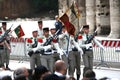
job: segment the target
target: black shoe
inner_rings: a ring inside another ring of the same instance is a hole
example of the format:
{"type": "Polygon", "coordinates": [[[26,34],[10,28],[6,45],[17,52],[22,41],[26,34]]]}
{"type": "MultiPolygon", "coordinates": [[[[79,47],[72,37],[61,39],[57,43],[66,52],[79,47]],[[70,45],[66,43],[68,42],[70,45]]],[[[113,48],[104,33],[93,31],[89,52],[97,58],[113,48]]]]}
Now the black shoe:
{"type": "Polygon", "coordinates": [[[80,74],[77,74],[77,80],[81,79],[80,78],[80,74]]]}
{"type": "Polygon", "coordinates": [[[11,70],[9,67],[4,70],[11,70]]]}

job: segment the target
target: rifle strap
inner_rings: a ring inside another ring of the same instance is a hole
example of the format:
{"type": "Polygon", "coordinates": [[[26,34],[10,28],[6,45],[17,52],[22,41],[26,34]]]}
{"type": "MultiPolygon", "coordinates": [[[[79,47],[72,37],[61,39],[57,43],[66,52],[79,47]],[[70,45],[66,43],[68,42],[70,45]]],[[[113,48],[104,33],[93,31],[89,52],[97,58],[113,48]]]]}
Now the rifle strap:
{"type": "Polygon", "coordinates": [[[89,40],[89,37],[87,33],[86,36],[87,40],[89,40]]]}
{"type": "Polygon", "coordinates": [[[37,46],[38,43],[36,38],[35,37],[34,42],[37,46]]]}

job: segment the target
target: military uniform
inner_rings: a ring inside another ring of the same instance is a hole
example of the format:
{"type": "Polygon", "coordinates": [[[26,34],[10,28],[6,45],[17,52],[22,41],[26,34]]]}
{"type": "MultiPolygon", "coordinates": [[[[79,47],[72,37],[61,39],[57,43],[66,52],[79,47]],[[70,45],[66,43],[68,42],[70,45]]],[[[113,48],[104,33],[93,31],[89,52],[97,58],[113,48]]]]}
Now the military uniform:
{"type": "Polygon", "coordinates": [[[57,39],[53,39],[52,44],[53,46],[52,51],[54,58],[55,61],[60,60],[60,48],[58,42],[58,37],[57,39]]]}
{"type": "MultiPolygon", "coordinates": [[[[10,55],[11,49],[7,49],[9,48],[6,46],[4,46],[4,50],[5,54],[4,55],[6,66],[6,68],[10,68],[8,67],[10,59],[10,55]]],[[[8,35],[8,39],[6,41],[10,48],[11,48],[10,43],[10,37],[8,35]]]]}
{"type": "Polygon", "coordinates": [[[28,50],[28,54],[30,57],[30,68],[33,69],[34,69],[36,65],[37,66],[41,65],[40,58],[40,52],[36,51],[40,48],[40,43],[38,42],[38,38],[31,37],[33,38],[31,38],[32,42],[31,40],[30,44],[28,40],[29,46],[27,50],[28,50]]]}
{"type": "MultiPolygon", "coordinates": [[[[48,68],[52,73],[53,71],[53,66],[55,61],[54,60],[53,54],[52,51],[52,47],[51,43],[48,45],[44,45],[46,46],[43,45],[44,50],[44,52],[41,56],[41,64],[48,68]]],[[[48,38],[47,39],[44,35],[43,40],[43,44],[44,44],[48,38]]]]}
{"type": "MultiPolygon", "coordinates": [[[[77,76],[79,74],[80,75],[81,74],[80,71],[81,73],[80,68],[80,54],[83,54],[83,52],[81,48],[79,46],[75,41],[73,36],[68,36],[68,34],[65,34],[67,35],[63,35],[65,36],[67,41],[66,42],[67,42],[66,45],[65,47],[65,43],[64,42],[64,47],[62,48],[66,47],[66,48],[68,52],[66,54],[65,53],[66,57],[69,57],[64,59],[67,59],[68,63],[68,68],[69,68],[68,72],[69,70],[69,75],[73,77],[74,76],[75,68],[77,69],[77,76]],[[76,47],[77,51],[73,50],[74,47],[76,47]],[[69,45],[68,46],[68,41],[69,41],[69,45]],[[69,40],[68,39],[69,37],[69,40]],[[68,48],[67,49],[67,47],[68,47],[68,48]]],[[[64,55],[63,54],[63,59],[65,56],[64,55]]],[[[65,50],[65,52],[66,52],[66,51],[65,50]]]]}
{"type": "Polygon", "coordinates": [[[43,21],[38,21],[38,28],[39,26],[38,31],[38,37],[42,37],[43,35],[43,30],[42,29],[43,25],[43,21]]]}
{"type": "Polygon", "coordinates": [[[40,30],[39,28],[38,33],[38,37],[42,37],[43,35],[43,30],[40,30]]]}
{"type": "MultiPolygon", "coordinates": [[[[58,51],[60,50],[60,48],[58,44],[58,34],[56,34],[56,30],[55,26],[52,26],[50,29],[51,34],[50,35],[52,38],[53,36],[52,44],[55,46],[52,48],[52,52],[55,60],[56,61],[60,59],[58,51]],[[54,36],[55,36],[55,37],[54,38],[54,36]]],[[[58,31],[58,33],[59,33],[59,32],[58,31]]]]}
{"type": "Polygon", "coordinates": [[[41,64],[46,67],[46,68],[52,72],[53,72],[54,59],[53,56],[52,52],[52,48],[51,41],[49,44],[48,41],[50,37],[49,32],[49,28],[45,27],[47,28],[43,28],[43,35],[45,35],[41,38],[43,39],[43,43],[42,47],[44,51],[41,55],[41,59],[39,60],[41,60],[41,64]]]}
{"type": "Polygon", "coordinates": [[[61,58],[65,63],[68,69],[69,66],[68,61],[68,55],[67,51],[68,39],[67,34],[68,36],[67,32],[60,34],[59,37],[59,44],[61,49],[63,50],[64,54],[60,54],[61,58]]]}
{"type": "MultiPolygon", "coordinates": [[[[90,35],[90,34],[83,33],[82,36],[82,38],[78,40],[79,45],[83,50],[84,54],[82,55],[84,64],[83,75],[84,77],[84,73],[89,69],[91,69],[92,71],[93,67],[93,55],[92,42],[88,43],[85,42],[88,40],[88,39],[90,35]]],[[[88,27],[87,27],[88,29],[90,28],[88,27]]],[[[84,27],[84,26],[83,25],[83,27],[84,27]]],[[[86,26],[85,27],[86,29],[86,26]]]]}
{"type": "Polygon", "coordinates": [[[73,77],[74,75],[75,69],[75,67],[77,71],[76,74],[77,76],[81,74],[80,67],[80,58],[81,56],[79,55],[83,54],[83,52],[81,48],[79,46],[75,41],[73,36],[70,36],[69,49],[70,49],[69,52],[68,56],[69,64],[69,75],[73,77]],[[77,51],[74,50],[75,47],[79,50],[77,51]]]}
{"type": "Polygon", "coordinates": [[[4,54],[3,56],[4,51],[4,47],[5,46],[1,45],[3,43],[0,43],[0,67],[4,67],[4,54]]]}
{"type": "MultiPolygon", "coordinates": [[[[6,65],[6,69],[11,69],[7,66],[9,65],[10,55],[11,50],[10,41],[10,34],[11,36],[10,32],[7,36],[6,34],[6,37],[4,41],[4,43],[5,44],[1,45],[1,52],[5,53],[3,54],[1,54],[2,63],[3,65],[3,60],[6,65]]],[[[4,23],[3,21],[1,30],[2,32],[1,36],[4,35],[4,34],[6,30],[7,29],[3,29],[3,27],[6,28],[7,27],[7,23],[5,21],[4,23]]]]}
{"type": "MultiPolygon", "coordinates": [[[[4,42],[0,43],[0,67],[4,67],[4,57],[3,52],[4,54],[4,45],[3,47],[4,42]]],[[[2,30],[0,30],[0,38],[2,35],[2,30]]]]}

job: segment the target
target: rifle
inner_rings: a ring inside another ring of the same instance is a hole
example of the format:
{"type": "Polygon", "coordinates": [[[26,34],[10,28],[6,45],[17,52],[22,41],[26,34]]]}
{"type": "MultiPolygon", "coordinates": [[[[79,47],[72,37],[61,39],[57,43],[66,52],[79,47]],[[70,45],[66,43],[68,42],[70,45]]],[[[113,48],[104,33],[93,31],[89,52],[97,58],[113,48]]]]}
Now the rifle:
{"type": "Polygon", "coordinates": [[[97,28],[94,33],[92,33],[94,34],[89,36],[89,38],[85,41],[85,45],[86,44],[92,43],[91,42],[93,39],[97,34],[97,28]]]}
{"type": "Polygon", "coordinates": [[[59,32],[60,32],[60,28],[59,30],[57,30],[55,34],[46,41],[43,45],[44,46],[46,46],[50,44],[53,39],[57,37],[59,32]]]}
{"type": "Polygon", "coordinates": [[[3,40],[6,40],[6,37],[11,30],[11,27],[14,25],[12,24],[10,28],[8,30],[7,29],[3,35],[1,35],[0,39],[0,43],[5,41],[3,40]]]}

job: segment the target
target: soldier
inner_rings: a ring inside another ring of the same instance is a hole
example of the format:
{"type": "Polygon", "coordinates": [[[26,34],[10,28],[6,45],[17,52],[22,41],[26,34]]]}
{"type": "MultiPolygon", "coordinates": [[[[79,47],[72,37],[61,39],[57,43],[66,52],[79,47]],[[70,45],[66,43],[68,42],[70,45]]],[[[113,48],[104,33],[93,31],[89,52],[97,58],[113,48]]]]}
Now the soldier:
{"type": "MultiPolygon", "coordinates": [[[[55,47],[52,49],[55,61],[59,60],[60,59],[59,54],[58,52],[57,54],[57,49],[55,47]]],[[[53,25],[53,28],[52,26],[50,30],[51,34],[51,36],[52,38],[54,34],[55,36],[56,30],[56,29],[53,25]]],[[[58,37],[55,37],[52,42],[52,44],[54,44],[58,43],[58,37]]],[[[59,45],[58,46],[59,48],[59,45]]]]}
{"type": "MultiPolygon", "coordinates": [[[[81,52],[80,51],[78,51],[78,49],[75,46],[72,47],[72,50],[71,53],[69,55],[70,58],[72,58],[72,61],[70,61],[74,63],[74,65],[72,65],[70,62],[69,64],[71,64],[70,68],[71,67],[71,71],[70,71],[72,73],[73,72],[74,73],[76,68],[76,78],[77,78],[77,80],[79,80],[80,79],[80,75],[81,75],[80,65],[81,66],[81,54],[83,54],[83,52],[81,48],[81,52]]],[[[75,44],[78,45],[78,44],[75,44]]],[[[73,75],[73,74],[72,74],[73,75]]],[[[73,77],[73,76],[72,77],[73,77]]]]}
{"type": "MultiPolygon", "coordinates": [[[[3,53],[5,54],[1,54],[1,57],[4,57],[0,59],[4,59],[1,61],[4,61],[6,65],[6,69],[9,70],[10,70],[9,66],[7,65],[9,65],[10,55],[11,50],[10,41],[10,35],[9,33],[6,37],[5,35],[5,39],[3,43],[2,41],[3,44],[1,44],[1,48],[5,49],[4,50],[3,53]]],[[[2,22],[2,29],[1,27],[2,32],[1,36],[4,35],[5,32],[7,27],[7,23],[6,22],[2,22]]],[[[1,51],[2,51],[2,50],[1,49],[1,51]]]]}
{"type": "Polygon", "coordinates": [[[62,30],[62,34],[59,35],[59,41],[60,49],[61,47],[64,53],[62,56],[61,54],[62,58],[61,56],[62,59],[65,63],[68,69],[68,58],[66,57],[68,57],[67,53],[67,49],[68,41],[67,32],[65,26],[63,26],[62,30]]]}
{"type": "MultiPolygon", "coordinates": [[[[82,57],[83,57],[84,67],[83,71],[83,75],[84,77],[84,73],[89,69],[92,70],[93,68],[93,53],[92,46],[92,42],[88,43],[85,42],[88,40],[88,39],[90,35],[89,32],[89,25],[85,25],[84,24],[83,29],[82,39],[80,39],[78,40],[80,47],[82,47],[84,53],[82,57]]],[[[81,35],[81,34],[80,33],[80,35],[81,35]]]]}
{"type": "Polygon", "coordinates": [[[79,80],[80,76],[80,54],[83,54],[83,51],[82,50],[77,43],[76,41],[75,43],[74,36],[72,35],[67,34],[67,32],[63,31],[65,32],[64,35],[64,40],[66,37],[66,43],[67,41],[66,46],[65,45],[65,41],[63,44],[64,44],[64,46],[63,49],[64,48],[64,50],[66,53],[66,55],[63,55],[63,60],[69,61],[68,62],[68,67],[69,65],[68,69],[69,68],[68,72],[69,70],[69,74],[72,78],[74,76],[75,68],[77,69],[77,75],[76,73],[77,77],[77,80],[79,80]],[[74,51],[73,48],[76,47],[77,51],[74,51]],[[65,51],[64,47],[65,47],[66,47],[66,51],[65,51]],[[69,41],[69,46],[68,44],[69,41]]]}
{"type": "MultiPolygon", "coordinates": [[[[0,42],[0,68],[5,69],[4,62],[4,54],[3,56],[4,50],[4,45],[3,47],[4,43],[3,41],[1,44],[0,42]]],[[[1,36],[1,35],[0,34],[0,36],[1,36]]]]}
{"type": "Polygon", "coordinates": [[[39,66],[41,64],[40,59],[40,52],[37,51],[39,46],[38,43],[38,31],[36,30],[35,29],[32,33],[33,37],[30,39],[32,40],[31,42],[28,38],[27,42],[30,43],[28,49],[28,54],[30,57],[30,68],[33,69],[36,67],[34,66],[39,66]]]}
{"type": "Polygon", "coordinates": [[[46,67],[52,72],[53,72],[53,66],[55,61],[54,60],[53,53],[52,55],[52,50],[53,44],[52,46],[50,41],[50,43],[46,45],[45,43],[47,42],[50,37],[49,32],[49,28],[43,28],[43,44],[44,52],[41,56],[41,64],[46,67]]]}
{"type": "Polygon", "coordinates": [[[43,28],[42,30],[43,26],[43,21],[39,20],[41,21],[38,21],[38,28],[39,26],[38,31],[38,36],[41,37],[43,36],[43,28]]]}
{"type": "Polygon", "coordinates": [[[77,80],[79,80],[81,72],[80,71],[80,55],[84,54],[83,53],[83,51],[82,50],[74,39],[74,36],[72,35],[70,35],[69,46],[71,46],[67,49],[69,49],[68,57],[69,63],[69,75],[72,77],[74,77],[75,67],[76,69],[77,80]],[[75,47],[76,49],[77,50],[74,49],[75,47]]]}

